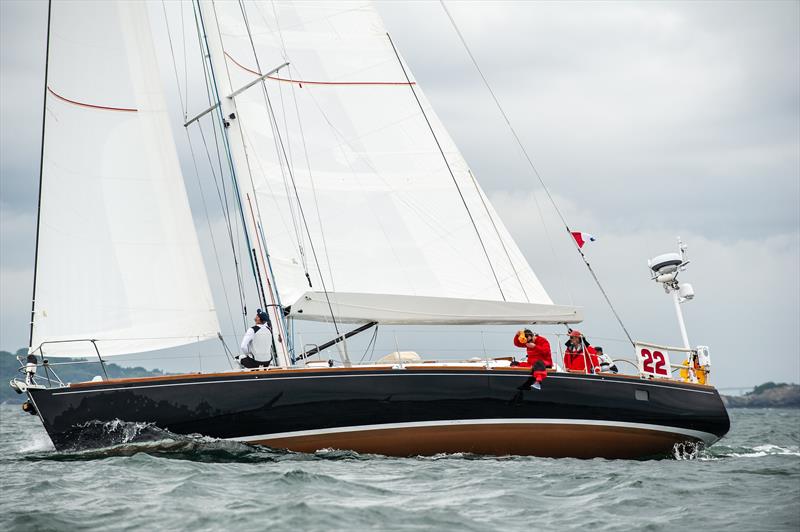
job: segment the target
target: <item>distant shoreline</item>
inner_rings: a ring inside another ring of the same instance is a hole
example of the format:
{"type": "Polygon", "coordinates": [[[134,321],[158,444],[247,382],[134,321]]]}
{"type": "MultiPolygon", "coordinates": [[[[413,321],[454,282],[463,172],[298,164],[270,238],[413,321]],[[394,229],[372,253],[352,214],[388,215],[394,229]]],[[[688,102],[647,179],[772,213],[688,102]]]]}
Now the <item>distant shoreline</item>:
{"type": "MultiPolygon", "coordinates": [[[[21,349],[15,354],[5,351],[0,351],[0,403],[19,404],[25,401],[27,396],[23,394],[17,394],[8,384],[11,379],[20,378],[19,368],[20,364],[16,357],[20,356],[24,357],[27,353],[27,349],[21,349]]],[[[92,380],[94,376],[99,374],[103,371],[98,364],[88,364],[83,363],[72,365],[59,365],[56,371],[59,377],[65,382],[79,382],[92,380]]],[[[156,376],[165,374],[160,370],[148,370],[142,367],[122,367],[113,363],[106,363],[106,370],[110,378],[122,378],[156,376]]],[[[74,359],[59,359],[58,362],[83,361],[74,359]]]]}
{"type": "Polygon", "coordinates": [[[755,387],[753,391],[741,396],[729,396],[721,395],[722,399],[727,408],[800,408],[800,385],[793,384],[768,382],[755,387]]]}

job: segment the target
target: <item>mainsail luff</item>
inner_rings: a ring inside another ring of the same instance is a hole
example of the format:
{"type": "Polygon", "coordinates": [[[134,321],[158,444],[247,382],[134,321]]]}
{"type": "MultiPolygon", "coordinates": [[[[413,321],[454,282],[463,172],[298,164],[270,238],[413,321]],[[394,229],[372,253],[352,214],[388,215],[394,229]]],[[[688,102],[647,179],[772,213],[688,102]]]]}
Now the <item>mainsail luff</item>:
{"type": "Polygon", "coordinates": [[[412,77],[405,78],[402,57],[396,57],[375,9],[368,2],[232,3],[207,1],[201,5],[213,7],[219,31],[219,47],[211,52],[217,64],[225,63],[230,89],[248,84],[264,70],[289,60],[293,73],[266,77],[264,87],[281,106],[270,110],[264,93],[252,89],[236,96],[236,127],[241,133],[242,148],[233,156],[237,166],[252,178],[251,188],[260,207],[279,293],[285,305],[301,300],[306,291],[319,291],[324,281],[338,292],[499,301],[498,283],[509,301],[552,306],[551,300],[472,177],[466,163],[412,77]],[[311,223],[307,234],[297,228],[296,207],[315,208],[322,223],[311,223]],[[326,239],[328,246],[320,267],[304,259],[303,246],[318,244],[326,239]],[[309,158],[292,157],[292,146],[295,154],[306,152],[309,158]],[[441,153],[430,133],[441,141],[441,153]],[[477,234],[487,242],[482,251],[477,234]],[[458,199],[457,189],[464,192],[464,201],[458,199]],[[419,99],[419,106],[414,100],[409,84],[419,99]],[[424,117],[430,118],[431,130],[425,125],[424,117]],[[245,25],[244,11],[250,14],[245,25]]]}
{"type": "Polygon", "coordinates": [[[54,2],[47,88],[38,255],[31,350],[41,346],[48,356],[94,355],[93,345],[79,340],[96,340],[103,357],[161,349],[216,337],[219,327],[170,127],[145,3],[113,2],[54,2]]]}

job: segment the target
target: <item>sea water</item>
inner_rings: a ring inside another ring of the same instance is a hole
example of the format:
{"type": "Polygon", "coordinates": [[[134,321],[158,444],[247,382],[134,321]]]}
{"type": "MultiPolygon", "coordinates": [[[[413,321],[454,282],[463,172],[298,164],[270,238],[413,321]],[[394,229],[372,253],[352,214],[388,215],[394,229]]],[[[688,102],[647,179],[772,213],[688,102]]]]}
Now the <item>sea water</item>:
{"type": "Polygon", "coordinates": [[[512,456],[490,457],[455,454],[400,459],[328,449],[311,454],[293,453],[200,437],[178,436],[143,425],[111,424],[107,430],[120,431],[121,444],[101,450],[61,453],[54,451],[38,419],[8,404],[0,406],[0,530],[285,530],[302,531],[363,530],[547,530],[583,528],[601,530],[800,530],[800,410],[760,409],[731,410],[732,430],[721,442],[707,450],[676,449],[673,457],[659,460],[551,459],[512,456]],[[150,441],[136,442],[145,433],[150,441]]]}

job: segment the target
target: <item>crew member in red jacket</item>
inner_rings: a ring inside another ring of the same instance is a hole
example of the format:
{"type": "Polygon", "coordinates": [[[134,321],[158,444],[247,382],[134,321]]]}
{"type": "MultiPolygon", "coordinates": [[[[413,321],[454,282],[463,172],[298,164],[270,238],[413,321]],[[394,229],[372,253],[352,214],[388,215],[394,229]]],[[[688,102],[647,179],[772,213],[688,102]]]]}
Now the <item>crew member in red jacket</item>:
{"type": "Polygon", "coordinates": [[[532,372],[531,377],[519,388],[540,390],[542,381],[547,377],[547,368],[552,368],[552,360],[549,342],[542,336],[536,334],[527,328],[524,331],[519,331],[514,338],[514,344],[518,347],[525,347],[527,351],[527,361],[519,363],[518,366],[525,367],[532,367],[532,372]]]}
{"type": "Polygon", "coordinates": [[[600,370],[600,363],[595,350],[578,330],[572,330],[569,334],[569,341],[567,342],[564,357],[564,364],[569,371],[574,371],[590,373],[598,373],[600,370]]]}
{"type": "Polygon", "coordinates": [[[523,331],[519,331],[514,338],[514,346],[527,348],[527,361],[518,364],[523,367],[532,367],[538,359],[544,363],[545,368],[553,368],[550,344],[546,338],[534,333],[529,328],[523,331]]]}

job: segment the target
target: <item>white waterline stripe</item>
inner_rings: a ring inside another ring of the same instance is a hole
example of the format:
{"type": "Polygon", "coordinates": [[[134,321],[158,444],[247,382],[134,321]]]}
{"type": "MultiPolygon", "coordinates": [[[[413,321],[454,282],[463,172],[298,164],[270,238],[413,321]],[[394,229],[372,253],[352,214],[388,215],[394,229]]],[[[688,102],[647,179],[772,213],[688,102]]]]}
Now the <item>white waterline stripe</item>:
{"type": "Polygon", "coordinates": [[[556,424],[563,425],[598,426],[645,430],[685,435],[701,440],[708,444],[715,442],[720,438],[712,433],[690,429],[641,423],[616,421],[548,418],[544,419],[534,418],[513,418],[507,419],[464,419],[381,424],[341,427],[287,432],[240,437],[228,438],[228,440],[246,442],[270,440],[274,439],[321,435],[381,430],[450,426],[489,425],[507,424],[550,425],[556,424]]]}
{"type": "MultiPolygon", "coordinates": [[[[270,377],[257,377],[246,379],[206,380],[200,380],[192,382],[180,383],[154,384],[138,386],[125,386],[110,388],[99,388],[59,392],[53,392],[52,395],[63,395],[115,391],[176,386],[245,382],[260,382],[278,380],[339,378],[354,378],[391,377],[401,375],[426,376],[439,376],[508,377],[520,378],[530,376],[526,373],[520,375],[496,373],[460,373],[454,372],[436,373],[396,370],[398,372],[388,373],[380,373],[294,376],[270,377]]],[[[606,382],[665,388],[696,393],[713,394],[714,392],[689,388],[661,385],[638,381],[616,380],[601,378],[587,378],[552,375],[547,378],[559,379],[606,382]]]]}

